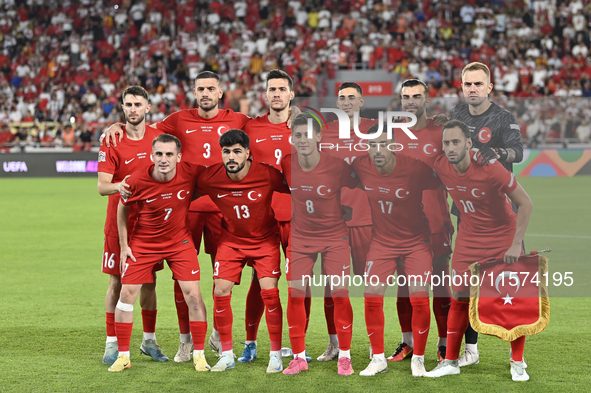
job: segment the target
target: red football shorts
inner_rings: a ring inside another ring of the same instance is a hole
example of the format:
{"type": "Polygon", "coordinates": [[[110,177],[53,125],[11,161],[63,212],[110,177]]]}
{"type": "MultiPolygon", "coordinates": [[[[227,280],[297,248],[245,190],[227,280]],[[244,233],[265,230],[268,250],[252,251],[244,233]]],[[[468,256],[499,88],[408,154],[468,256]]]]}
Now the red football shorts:
{"type": "Polygon", "coordinates": [[[492,248],[489,249],[460,247],[456,246],[452,259],[452,268],[451,281],[453,291],[460,292],[465,292],[470,290],[470,279],[471,273],[468,267],[475,262],[488,260],[494,258],[503,258],[508,249],[508,246],[492,248]]]}
{"type": "Polygon", "coordinates": [[[439,233],[431,234],[431,243],[433,254],[434,259],[444,255],[449,255],[452,253],[452,249],[451,245],[453,232],[449,233],[439,233]]]}
{"type": "Polygon", "coordinates": [[[286,254],[287,256],[287,250],[289,246],[291,235],[291,221],[280,221],[279,223],[278,221],[281,246],[283,250],[285,256],[286,254]]]}
{"type": "Polygon", "coordinates": [[[159,253],[151,253],[133,252],[133,245],[129,244],[136,259],[134,263],[129,257],[127,260],[127,268],[121,278],[122,284],[136,284],[153,283],[153,270],[155,266],[165,258],[173,274],[173,279],[181,281],[200,281],[200,269],[197,257],[197,253],[192,243],[188,243],[188,247],[174,251],[159,253]]]}
{"type": "Polygon", "coordinates": [[[188,217],[189,219],[189,224],[192,234],[193,241],[198,251],[200,250],[202,236],[204,240],[204,248],[206,253],[211,255],[216,253],[216,252],[221,234],[222,212],[199,212],[189,211],[188,217]]]}
{"type": "Polygon", "coordinates": [[[363,275],[365,271],[365,267],[372,237],[372,225],[367,226],[348,227],[349,241],[353,267],[353,273],[356,275],[363,275]]]}
{"type": "Polygon", "coordinates": [[[280,254],[279,239],[274,235],[261,242],[261,244],[258,248],[246,249],[241,248],[235,244],[229,244],[223,243],[219,245],[217,250],[213,273],[214,279],[225,279],[240,284],[242,270],[247,263],[256,270],[258,278],[271,277],[279,278],[281,276],[280,263],[281,258],[280,254]]]}
{"type": "MultiPolygon", "coordinates": [[[[104,244],[102,268],[102,272],[108,274],[116,276],[120,276],[120,254],[121,250],[118,236],[113,236],[105,235],[104,244]]],[[[163,269],[163,263],[158,263],[154,268],[154,272],[158,271],[163,269]]]]}
{"type": "Polygon", "coordinates": [[[430,282],[430,278],[432,273],[432,252],[430,243],[420,243],[407,248],[397,248],[372,241],[367,258],[365,273],[367,276],[367,282],[376,282],[376,278],[371,278],[375,275],[380,283],[385,283],[392,279],[395,271],[397,270],[397,263],[400,259],[407,276],[422,276],[423,282],[430,282]]]}
{"type": "Polygon", "coordinates": [[[347,238],[329,239],[322,245],[305,245],[303,240],[297,240],[297,251],[295,246],[291,251],[291,259],[288,265],[286,262],[286,278],[288,281],[295,280],[302,280],[302,276],[307,275],[311,277],[313,273],[313,268],[318,255],[321,254],[322,262],[322,270],[323,274],[328,275],[349,276],[350,272],[351,261],[349,244],[347,238]]]}

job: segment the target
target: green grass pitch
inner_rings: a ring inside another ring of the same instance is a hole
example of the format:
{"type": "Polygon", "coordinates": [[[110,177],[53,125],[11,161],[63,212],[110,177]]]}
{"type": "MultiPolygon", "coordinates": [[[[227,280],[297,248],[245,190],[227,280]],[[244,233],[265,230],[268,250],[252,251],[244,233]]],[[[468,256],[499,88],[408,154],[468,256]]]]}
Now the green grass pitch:
{"type": "MultiPolygon", "coordinates": [[[[312,361],[309,372],[295,376],[265,374],[269,350],[268,337],[263,321],[259,337],[259,358],[252,364],[237,364],[236,369],[219,374],[195,373],[190,364],[156,363],[138,353],[141,340],[141,316],[137,305],[135,317],[136,323],[132,339],[132,368],[120,374],[111,374],[101,362],[104,346],[104,299],[108,277],[100,272],[104,219],[107,199],[98,196],[95,179],[4,179],[0,181],[0,232],[2,273],[0,283],[0,392],[100,392],[123,391],[153,392],[212,391],[220,392],[265,391],[413,391],[460,392],[464,391],[543,392],[589,391],[591,379],[588,367],[591,350],[591,316],[589,251],[591,242],[590,203],[591,177],[571,178],[519,178],[522,184],[533,200],[534,210],[526,239],[527,250],[550,247],[555,250],[549,254],[551,272],[573,272],[575,286],[568,288],[551,284],[551,320],[547,330],[526,340],[526,354],[531,380],[525,383],[512,383],[509,370],[509,344],[493,337],[480,336],[481,364],[462,369],[461,375],[434,380],[411,377],[409,361],[391,364],[387,373],[368,378],[357,376],[368,364],[368,340],[364,325],[363,298],[352,298],[355,318],[352,353],[355,376],[341,377],[336,374],[336,362],[322,363],[312,361]]],[[[166,268],[158,277],[159,311],[156,336],[165,353],[172,358],[178,348],[178,332],[170,271],[166,268]]],[[[308,353],[315,358],[325,349],[327,338],[321,298],[314,298],[308,339],[308,353]]],[[[242,350],[244,302],[247,284],[235,288],[233,299],[235,353],[242,350]]],[[[386,352],[393,351],[400,339],[394,297],[386,297],[386,352]]],[[[209,257],[200,257],[203,274],[202,286],[211,330],[211,269],[209,257]]],[[[435,368],[436,327],[433,319],[426,355],[426,369],[435,368]]],[[[285,280],[281,279],[281,294],[285,311],[287,294],[285,280]]],[[[206,355],[211,366],[217,359],[207,348],[206,355]]],[[[284,346],[290,345],[284,329],[284,346]]]]}

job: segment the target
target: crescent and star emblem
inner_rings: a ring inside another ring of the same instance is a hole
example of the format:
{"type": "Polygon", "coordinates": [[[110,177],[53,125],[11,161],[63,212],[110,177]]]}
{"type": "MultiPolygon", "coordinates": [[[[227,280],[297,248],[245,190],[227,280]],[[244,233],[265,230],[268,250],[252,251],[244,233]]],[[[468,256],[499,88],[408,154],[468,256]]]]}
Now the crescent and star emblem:
{"type": "MultiPolygon", "coordinates": [[[[498,275],[495,281],[495,288],[499,294],[502,294],[499,288],[499,286],[500,282],[505,278],[503,277],[507,277],[510,279],[515,280],[516,284],[516,288],[515,293],[516,294],[520,288],[521,285],[519,277],[516,273],[512,272],[504,271],[502,273],[498,275]]],[[[509,296],[508,292],[505,297],[501,297],[504,301],[504,305],[507,304],[511,304],[512,306],[512,300],[514,297],[509,296]]]]}
{"type": "Polygon", "coordinates": [[[258,194],[257,191],[250,191],[247,195],[249,200],[254,201],[255,201],[262,196],[260,195],[262,194],[258,194]],[[255,195],[255,197],[252,196],[253,192],[255,195]]]}
{"type": "Polygon", "coordinates": [[[318,194],[322,196],[325,196],[327,192],[328,193],[332,192],[331,191],[328,187],[324,185],[320,185],[317,189],[318,194]],[[323,187],[327,189],[326,193],[321,193],[323,192],[321,191],[323,187]]]}
{"type": "Polygon", "coordinates": [[[402,199],[404,198],[404,196],[400,196],[399,193],[399,192],[405,192],[405,193],[405,195],[408,195],[409,193],[407,190],[406,193],[405,190],[402,188],[400,188],[396,190],[395,194],[397,198],[402,199]]]}

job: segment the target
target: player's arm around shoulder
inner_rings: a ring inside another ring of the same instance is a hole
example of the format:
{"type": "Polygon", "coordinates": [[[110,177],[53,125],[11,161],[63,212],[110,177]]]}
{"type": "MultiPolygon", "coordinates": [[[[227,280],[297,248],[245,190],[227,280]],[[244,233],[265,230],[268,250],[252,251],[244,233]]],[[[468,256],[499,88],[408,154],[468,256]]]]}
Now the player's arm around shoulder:
{"type": "Polygon", "coordinates": [[[276,192],[283,193],[290,193],[289,186],[288,188],[287,182],[282,172],[272,166],[268,164],[262,164],[267,167],[266,169],[268,172],[270,181],[271,189],[276,192]]]}
{"type": "Polygon", "coordinates": [[[503,158],[503,154],[499,154],[501,160],[510,163],[520,163],[523,159],[523,150],[524,150],[520,128],[515,117],[512,113],[508,113],[505,118],[506,125],[502,135],[504,147],[506,151],[507,156],[503,158]]]}

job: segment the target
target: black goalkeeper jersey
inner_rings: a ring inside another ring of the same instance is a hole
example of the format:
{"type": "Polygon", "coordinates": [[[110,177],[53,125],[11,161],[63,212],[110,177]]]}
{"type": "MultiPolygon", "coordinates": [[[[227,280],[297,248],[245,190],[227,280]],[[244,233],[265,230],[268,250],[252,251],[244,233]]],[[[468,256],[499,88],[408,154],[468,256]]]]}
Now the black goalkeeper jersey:
{"type": "MultiPolygon", "coordinates": [[[[472,115],[469,111],[469,105],[466,103],[458,104],[452,111],[450,118],[464,122],[470,129],[473,147],[480,149],[484,147],[499,148],[512,148],[515,152],[515,163],[521,162],[523,158],[523,149],[522,138],[520,128],[514,115],[510,112],[493,102],[491,102],[491,106],[483,113],[479,115],[472,115]]],[[[513,163],[502,162],[503,166],[512,172],[513,163]]]]}

